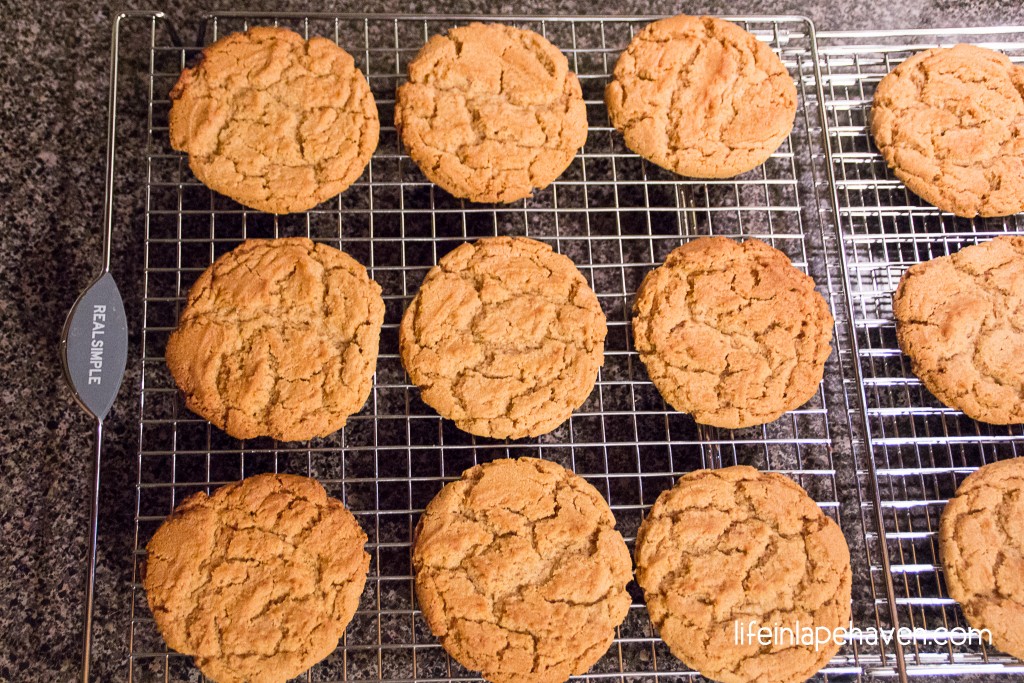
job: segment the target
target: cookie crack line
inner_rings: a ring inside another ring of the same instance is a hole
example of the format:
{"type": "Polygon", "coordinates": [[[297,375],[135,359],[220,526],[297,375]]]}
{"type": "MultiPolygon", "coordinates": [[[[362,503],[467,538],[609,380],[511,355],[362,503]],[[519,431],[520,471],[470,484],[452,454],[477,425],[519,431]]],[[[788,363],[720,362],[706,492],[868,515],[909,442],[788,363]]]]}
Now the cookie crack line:
{"type": "Polygon", "coordinates": [[[385,309],[378,285],[369,278],[364,268],[340,250],[299,237],[274,240],[249,240],[217,260],[194,284],[176,330],[171,334],[165,354],[171,374],[184,393],[187,407],[237,438],[269,436],[283,440],[305,440],[337,431],[365,402],[371,388],[385,309]]]}
{"type": "Polygon", "coordinates": [[[280,214],[304,211],[345,190],[361,175],[380,138],[377,109],[367,82],[349,54],[326,38],[315,37],[307,41],[292,31],[277,27],[255,27],[247,32],[232,34],[205,48],[202,59],[196,66],[185,69],[171,93],[170,134],[172,148],[188,153],[191,170],[206,186],[252,208],[280,214]]]}
{"type": "Polygon", "coordinates": [[[608,328],[597,298],[571,260],[539,242],[525,238],[495,237],[464,244],[443,257],[427,276],[403,317],[399,334],[401,359],[413,383],[420,387],[422,399],[467,432],[497,438],[519,438],[546,433],[568,418],[589,396],[603,361],[603,347],[608,328]]]}
{"type": "Polygon", "coordinates": [[[1024,657],[1024,640],[1022,636],[1020,616],[1024,607],[1024,589],[1019,568],[1024,560],[1024,546],[1020,529],[1021,510],[1024,506],[1024,458],[1012,458],[983,465],[962,482],[942,512],[939,530],[939,547],[945,585],[950,597],[960,603],[969,624],[976,629],[989,631],[994,646],[1015,657],[1024,657]]]}
{"type": "Polygon", "coordinates": [[[831,349],[833,321],[827,302],[816,290],[812,279],[792,266],[785,254],[753,238],[740,243],[721,237],[696,239],[673,251],[662,266],[650,272],[641,284],[633,308],[634,344],[656,388],[674,409],[691,413],[698,422],[725,428],[742,428],[769,422],[807,402],[817,393],[831,349]]]}
{"type": "Polygon", "coordinates": [[[651,617],[672,653],[704,675],[728,683],[753,680],[792,683],[804,680],[824,665],[838,649],[838,645],[819,650],[805,646],[784,647],[720,642],[734,620],[750,618],[761,625],[785,623],[787,619],[835,629],[849,622],[852,578],[848,550],[841,531],[796,483],[781,475],[761,472],[745,465],[714,470],[702,470],[682,476],[674,487],[661,494],[638,531],[636,558],[638,582],[643,589],[651,617]],[[783,650],[790,654],[784,658],[777,657],[783,650]]]}
{"type": "Polygon", "coordinates": [[[632,603],[626,588],[631,578],[629,554],[606,502],[588,482],[555,463],[529,458],[498,460],[466,470],[458,481],[446,485],[427,507],[418,524],[414,542],[413,561],[418,602],[431,629],[454,658],[493,682],[531,681],[537,683],[559,683],[571,675],[585,672],[603,653],[632,603]]]}
{"type": "Polygon", "coordinates": [[[513,202],[549,185],[566,169],[587,138],[586,108],[577,76],[569,70],[567,58],[541,35],[506,25],[473,23],[433,36],[409,65],[409,79],[396,90],[395,124],[408,154],[429,179],[453,195],[476,202],[513,202]]]}
{"type": "Polygon", "coordinates": [[[171,648],[194,657],[203,674],[215,680],[250,680],[258,676],[277,675],[282,680],[293,678],[333,650],[354,612],[365,581],[370,558],[363,548],[367,539],[353,516],[315,481],[294,475],[264,474],[221,487],[208,497],[203,491],[187,499],[167,518],[147,545],[142,581],[158,628],[171,648]]]}
{"type": "Polygon", "coordinates": [[[1007,235],[966,247],[949,256],[940,257],[911,266],[902,276],[893,298],[893,312],[900,349],[911,359],[911,368],[930,392],[942,403],[979,421],[997,424],[1024,422],[1024,376],[1020,369],[1018,348],[1024,348],[1024,331],[1016,320],[1024,311],[1024,236],[1007,235]]]}
{"type": "Polygon", "coordinates": [[[605,98],[612,124],[624,134],[627,147],[658,165],[683,176],[727,179],[762,165],[789,135],[795,119],[797,101],[795,82],[780,59],[767,44],[730,22],[710,17],[679,16],[653,22],[638,33],[616,63],[613,79],[606,88],[605,98]]]}
{"type": "Polygon", "coordinates": [[[1024,87],[1024,69],[999,52],[963,43],[950,48],[937,48],[920,52],[900,64],[881,80],[873,98],[870,125],[877,147],[896,176],[915,194],[942,210],[966,218],[1005,216],[1024,211],[1024,87]]]}

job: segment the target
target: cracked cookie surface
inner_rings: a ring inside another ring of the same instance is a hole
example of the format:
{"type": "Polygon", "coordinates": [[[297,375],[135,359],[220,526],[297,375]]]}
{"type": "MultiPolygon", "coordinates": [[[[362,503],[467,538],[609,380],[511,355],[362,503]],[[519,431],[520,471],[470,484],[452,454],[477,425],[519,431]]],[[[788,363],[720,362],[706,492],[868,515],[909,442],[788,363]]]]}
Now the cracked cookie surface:
{"type": "Polygon", "coordinates": [[[911,368],[930,392],[944,404],[980,421],[995,424],[1024,423],[1024,249],[1024,236],[1001,236],[987,242],[967,247],[950,256],[940,257],[911,266],[902,276],[893,300],[893,309],[899,346],[911,361],[911,368]]]}
{"type": "Polygon", "coordinates": [[[1012,64],[1006,54],[962,43],[954,47],[927,50],[907,59],[881,80],[875,93],[871,114],[871,129],[877,146],[896,176],[914,193],[939,208],[963,217],[1009,215],[1024,211],[1024,66],[1012,64]]]}
{"type": "Polygon", "coordinates": [[[368,538],[342,502],[329,497],[318,481],[294,475],[264,474],[221,487],[208,497],[203,491],[187,498],[164,522],[148,543],[143,585],[157,627],[170,648],[193,657],[205,677],[218,683],[282,683],[295,677],[333,652],[356,610],[365,583],[370,558],[363,548],[368,538]]]}
{"type": "Polygon", "coordinates": [[[238,439],[268,436],[284,441],[299,441],[327,435],[343,427],[348,417],[363,406],[371,390],[385,308],[379,285],[369,278],[364,267],[342,251],[303,238],[285,238],[273,240],[251,239],[216,260],[193,284],[176,330],[171,334],[166,347],[166,361],[189,409],[238,439]]]}
{"type": "Polygon", "coordinates": [[[572,675],[583,674],[606,652],[632,601],[625,587],[632,579],[630,555],[607,503],[591,484],[558,464],[531,458],[499,460],[466,470],[458,481],[446,485],[427,507],[417,527],[413,558],[417,600],[430,628],[453,658],[494,683],[559,683],[572,675]]]}
{"type": "Polygon", "coordinates": [[[785,254],[758,240],[749,238],[743,244],[721,236],[695,239],[670,253],[665,263],[648,274],[639,289],[634,306],[633,330],[635,345],[653,383],[673,409],[691,414],[701,424],[734,429],[770,422],[807,402],[817,392],[831,348],[833,319],[824,298],[815,290],[813,280],[792,266],[785,254]]]}
{"type": "Polygon", "coordinates": [[[706,677],[725,683],[794,683],[805,680],[821,669],[840,648],[832,641],[818,648],[789,642],[785,637],[766,646],[746,639],[737,644],[735,621],[744,629],[753,620],[754,627],[821,628],[835,629],[848,626],[851,613],[851,574],[849,550],[841,530],[794,481],[776,473],[763,473],[745,465],[715,470],[700,470],[683,476],[673,488],[662,492],[638,531],[636,552],[637,580],[644,591],[650,617],[673,654],[706,677]]]}
{"type": "Polygon", "coordinates": [[[984,465],[964,480],[944,510],[940,521],[940,551],[945,580],[950,596],[960,604],[970,625],[977,629],[990,629],[993,645],[1014,657],[1024,658],[1024,458],[1014,458],[984,465]]]}
{"type": "Polygon", "coordinates": [[[185,69],[171,93],[170,137],[172,148],[189,154],[189,164],[196,177],[211,189],[254,209],[280,214],[305,211],[344,191],[361,175],[378,143],[379,123],[375,101],[366,81],[349,54],[329,39],[315,37],[307,41],[291,30],[275,27],[255,27],[244,33],[231,34],[204,49],[202,60],[194,67],[185,69]]]}
{"type": "Polygon", "coordinates": [[[599,301],[571,260],[555,252],[548,245],[528,238],[494,237],[463,244],[444,256],[428,273],[402,320],[399,337],[402,362],[414,383],[420,387],[422,399],[465,432],[495,438],[520,438],[548,433],[564,421],[589,397],[601,366],[607,326],[599,301]]]}
{"type": "Polygon", "coordinates": [[[788,136],[795,120],[797,101],[795,83],[776,53],[766,44],[733,23],[716,18],[679,15],[653,22],[640,31],[621,55],[615,67],[613,80],[606,86],[605,99],[613,126],[624,133],[625,143],[631,150],[660,166],[681,175],[700,178],[730,178],[763,164],[788,136]]]}
{"type": "Polygon", "coordinates": [[[566,169],[587,138],[586,108],[577,76],[569,70],[567,58],[545,38],[537,33],[504,25],[472,23],[432,37],[408,66],[409,80],[398,88],[394,120],[407,153],[429,179],[456,197],[478,202],[510,202],[530,196],[534,189],[544,189],[566,169]]]}

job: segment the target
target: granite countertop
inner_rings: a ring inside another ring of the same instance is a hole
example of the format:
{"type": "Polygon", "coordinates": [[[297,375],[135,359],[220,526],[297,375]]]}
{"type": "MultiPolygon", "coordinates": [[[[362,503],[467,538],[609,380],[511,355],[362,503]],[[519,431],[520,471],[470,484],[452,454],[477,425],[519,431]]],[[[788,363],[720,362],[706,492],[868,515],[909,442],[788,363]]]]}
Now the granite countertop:
{"type": "MultiPolygon", "coordinates": [[[[0,257],[0,355],[4,360],[4,380],[0,393],[4,418],[0,424],[0,536],[6,549],[0,568],[0,681],[69,681],[76,678],[80,659],[84,569],[94,424],[76,405],[64,385],[58,357],[58,339],[67,311],[97,270],[100,255],[111,9],[102,4],[29,0],[4,4],[5,49],[1,51],[0,146],[5,161],[0,176],[3,224],[0,257]]],[[[1021,0],[979,0],[968,4],[949,0],[848,0],[696,2],[684,5],[666,0],[619,0],[604,7],[580,0],[507,2],[482,0],[445,3],[387,0],[375,4],[377,11],[536,12],[707,13],[793,13],[811,16],[818,29],[958,26],[1024,23],[1021,0]]],[[[130,579],[137,436],[132,385],[123,389],[108,421],[104,455],[96,627],[97,680],[122,680],[126,648],[124,624],[114,616],[128,607],[124,588],[130,579]]],[[[192,26],[197,10],[242,4],[253,9],[304,9],[312,3],[229,2],[185,0],[164,5],[132,3],[126,7],[164,9],[182,26],[192,26]]],[[[367,7],[366,3],[343,1],[316,8],[350,12],[367,7]]],[[[114,252],[115,263],[130,258],[122,247],[114,252]]],[[[138,215],[141,206],[118,208],[138,215]]]]}

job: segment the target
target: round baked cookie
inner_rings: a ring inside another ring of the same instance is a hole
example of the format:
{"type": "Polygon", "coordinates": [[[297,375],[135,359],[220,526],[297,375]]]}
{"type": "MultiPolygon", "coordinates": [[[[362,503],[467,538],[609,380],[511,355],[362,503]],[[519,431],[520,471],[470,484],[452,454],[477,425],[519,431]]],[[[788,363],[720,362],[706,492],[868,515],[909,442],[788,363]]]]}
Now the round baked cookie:
{"type": "Polygon", "coordinates": [[[459,480],[446,485],[427,507],[417,527],[413,556],[417,600],[430,628],[453,658],[494,683],[558,683],[586,671],[606,652],[632,601],[625,587],[632,579],[630,552],[615,525],[614,515],[598,491],[583,479],[557,464],[532,458],[498,460],[466,470],[459,480]]]}
{"type": "Polygon", "coordinates": [[[834,639],[818,647],[791,642],[785,635],[764,646],[757,639],[758,628],[814,629],[822,626],[835,634],[850,623],[852,575],[849,550],[841,530],[794,481],[775,473],[763,473],[745,465],[715,470],[701,470],[682,476],[674,487],[661,493],[638,531],[636,550],[636,578],[643,590],[651,619],[674,656],[706,677],[724,683],[793,683],[806,680],[828,663],[840,646],[834,639]]]}
{"type": "Polygon", "coordinates": [[[960,604],[970,625],[978,630],[987,629],[991,632],[992,644],[1014,657],[1024,660],[1024,458],[1015,458],[986,464],[965,479],[943,511],[940,526],[940,551],[946,585],[950,596],[960,604]]]}
{"type": "Polygon", "coordinates": [[[348,416],[360,410],[370,393],[385,309],[379,285],[369,278],[364,267],[342,251],[304,238],[288,238],[273,240],[251,239],[217,259],[193,284],[176,330],[171,334],[166,347],[166,361],[189,409],[240,440],[266,435],[282,441],[299,441],[327,435],[345,426],[348,416]]]}
{"type": "Polygon", "coordinates": [[[192,657],[205,677],[218,683],[282,683],[297,676],[333,652],[358,606],[371,558],[363,548],[368,538],[341,501],[329,497],[318,481],[294,475],[264,474],[218,488],[210,497],[202,491],[188,498],[166,519],[148,543],[143,583],[156,626],[170,648],[192,657]]]}
{"type": "Polygon", "coordinates": [[[824,298],[815,290],[814,280],[791,265],[787,255],[758,240],[749,238],[743,244],[721,236],[695,239],[670,253],[665,263],[648,274],[639,289],[634,306],[634,343],[653,383],[673,409],[691,414],[698,423],[732,429],[767,423],[804,404],[817,392],[831,348],[833,319],[824,298]]]}
{"type": "Polygon", "coordinates": [[[876,90],[871,111],[871,129],[878,148],[897,177],[913,192],[936,207],[963,217],[1009,215],[1024,211],[1024,66],[1012,64],[1005,54],[963,43],[954,47],[925,50],[906,60],[881,80],[876,90]]]}
{"type": "Polygon", "coordinates": [[[196,177],[208,187],[248,207],[277,214],[302,212],[346,190],[362,173],[378,143],[379,121],[375,102],[366,80],[348,53],[330,40],[316,36],[308,41],[290,30],[276,27],[255,27],[244,33],[231,34],[204,49],[202,59],[195,67],[184,70],[170,94],[172,105],[168,121],[172,148],[189,154],[189,164],[196,177]]]}
{"type": "Polygon", "coordinates": [[[789,135],[795,119],[797,101],[795,84],[786,67],[768,45],[733,23],[721,19],[680,15],[656,21],[643,28],[632,40],[615,65],[613,80],[606,87],[605,97],[612,125],[623,133],[627,147],[657,165],[681,175],[699,178],[728,178],[744,173],[764,163],[789,135]]]}
{"type": "Polygon", "coordinates": [[[428,178],[454,196],[477,202],[510,202],[530,196],[534,189],[544,189],[566,169],[587,138],[586,108],[577,76],[569,70],[567,58],[545,38],[537,33],[504,25],[473,23],[432,37],[408,66],[408,81],[398,88],[394,120],[407,153],[428,178]]]}
{"type": "Polygon", "coordinates": [[[517,439],[551,432],[590,396],[603,360],[606,320],[595,294],[570,259],[553,251],[549,245],[526,238],[494,237],[463,244],[444,256],[428,274],[403,317],[399,337],[402,362],[414,384],[420,387],[422,399],[442,416],[453,420],[460,429],[480,436],[517,439]]]}
{"type": "Polygon", "coordinates": [[[1024,236],[1000,236],[990,241],[967,247],[950,256],[940,257],[911,266],[902,276],[893,300],[893,309],[899,346],[910,359],[913,372],[939,401],[979,421],[995,424],[1024,423],[1024,295],[1024,236]]]}

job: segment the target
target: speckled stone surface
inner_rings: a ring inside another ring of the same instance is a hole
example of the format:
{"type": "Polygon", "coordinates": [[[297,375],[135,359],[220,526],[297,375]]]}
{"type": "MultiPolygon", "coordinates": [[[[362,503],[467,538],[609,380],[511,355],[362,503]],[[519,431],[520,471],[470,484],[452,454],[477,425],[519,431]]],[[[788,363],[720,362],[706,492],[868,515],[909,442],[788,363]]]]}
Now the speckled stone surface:
{"type": "MultiPolygon", "coordinates": [[[[0,174],[2,241],[0,248],[0,354],[5,372],[0,392],[0,534],[5,550],[0,566],[0,681],[70,681],[76,679],[80,659],[85,547],[94,427],[65,390],[58,358],[58,340],[67,310],[98,268],[101,240],[110,9],[101,3],[3,2],[4,49],[0,51],[0,148],[4,160],[0,174]]],[[[136,470],[137,426],[136,376],[129,376],[107,423],[103,475],[94,680],[113,681],[126,679],[127,631],[136,470]]],[[[687,13],[796,13],[811,16],[819,29],[919,27],[1024,23],[1024,10],[1019,0],[985,0],[969,3],[942,0],[777,2],[738,0],[686,4],[687,13]]],[[[511,2],[432,2],[387,0],[374,4],[378,11],[557,12],[673,13],[681,9],[680,3],[661,0],[619,0],[604,7],[580,0],[511,2]]],[[[139,282],[139,236],[118,241],[113,256],[115,274],[122,283],[139,282]]],[[[180,26],[193,26],[197,10],[237,3],[186,1],[165,8],[180,26]]],[[[137,225],[142,206],[126,202],[115,207],[123,224],[137,225]]],[[[313,4],[252,2],[246,3],[252,9],[305,9],[313,4]]],[[[138,320],[137,292],[125,291],[129,321],[138,320]]],[[[340,2],[329,5],[335,11],[365,9],[366,3],[340,2]]]]}

